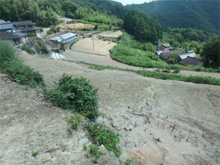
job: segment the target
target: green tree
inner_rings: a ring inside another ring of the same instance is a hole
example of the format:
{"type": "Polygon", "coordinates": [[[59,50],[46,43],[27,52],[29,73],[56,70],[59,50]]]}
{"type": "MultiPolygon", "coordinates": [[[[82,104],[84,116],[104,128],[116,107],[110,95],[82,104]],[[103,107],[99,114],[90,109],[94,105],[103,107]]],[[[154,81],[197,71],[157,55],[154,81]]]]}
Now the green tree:
{"type": "Polygon", "coordinates": [[[205,66],[218,67],[220,67],[220,36],[216,37],[211,40],[205,44],[203,50],[201,54],[202,61],[203,61],[205,66]]]}

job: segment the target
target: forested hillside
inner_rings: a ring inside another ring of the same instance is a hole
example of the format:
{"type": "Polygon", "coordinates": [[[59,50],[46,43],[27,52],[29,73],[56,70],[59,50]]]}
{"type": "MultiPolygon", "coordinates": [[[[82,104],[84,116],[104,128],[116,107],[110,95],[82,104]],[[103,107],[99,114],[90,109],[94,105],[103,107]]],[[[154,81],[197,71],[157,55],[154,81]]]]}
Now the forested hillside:
{"type": "Polygon", "coordinates": [[[207,31],[210,32],[218,33],[219,31],[219,24],[220,18],[219,13],[220,9],[218,0],[206,0],[202,1],[196,0],[178,0],[174,1],[166,0],[157,0],[159,1],[154,1],[150,3],[146,3],[138,5],[129,5],[125,7],[129,9],[131,9],[130,8],[139,10],[140,11],[152,17],[152,18],[157,17],[160,23],[163,27],[180,28],[194,28],[207,31]]]}
{"type": "Polygon", "coordinates": [[[82,19],[88,21],[92,21],[102,23],[112,24],[116,24],[119,17],[120,19],[124,18],[126,11],[123,6],[119,3],[106,0],[9,0],[0,0],[0,18],[9,21],[33,20],[35,22],[40,26],[47,26],[59,23],[58,22],[57,15],[64,16],[71,18],[82,19]]]}
{"type": "Polygon", "coordinates": [[[135,10],[129,10],[126,15],[125,19],[124,20],[124,29],[129,33],[134,36],[137,40],[143,40],[149,42],[155,41],[162,38],[162,30],[157,19],[152,19],[150,18],[146,15],[142,13],[135,10]]]}

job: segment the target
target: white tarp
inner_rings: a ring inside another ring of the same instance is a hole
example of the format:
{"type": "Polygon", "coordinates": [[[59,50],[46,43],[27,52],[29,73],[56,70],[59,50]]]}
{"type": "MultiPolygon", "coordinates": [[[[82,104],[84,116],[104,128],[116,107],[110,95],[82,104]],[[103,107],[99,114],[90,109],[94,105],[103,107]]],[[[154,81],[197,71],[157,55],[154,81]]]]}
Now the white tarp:
{"type": "Polygon", "coordinates": [[[51,56],[53,59],[64,59],[64,56],[61,54],[53,52],[51,56]]]}

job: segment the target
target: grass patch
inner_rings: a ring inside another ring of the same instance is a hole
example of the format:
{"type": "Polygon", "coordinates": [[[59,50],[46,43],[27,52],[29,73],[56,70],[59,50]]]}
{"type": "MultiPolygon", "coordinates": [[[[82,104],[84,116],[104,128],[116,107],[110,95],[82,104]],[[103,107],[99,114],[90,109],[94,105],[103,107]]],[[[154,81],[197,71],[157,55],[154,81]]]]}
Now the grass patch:
{"type": "Polygon", "coordinates": [[[5,41],[0,41],[0,66],[1,68],[4,62],[8,62],[14,60],[16,57],[15,49],[11,46],[9,42],[5,41]]]}
{"type": "MultiPolygon", "coordinates": [[[[215,85],[220,86],[220,79],[212,78],[212,77],[194,76],[190,76],[186,77],[186,76],[177,75],[177,74],[179,71],[179,69],[176,69],[171,75],[169,72],[171,71],[167,70],[163,72],[161,72],[158,69],[154,71],[138,70],[138,71],[130,69],[124,69],[116,67],[99,65],[87,63],[85,62],[76,62],[74,63],[89,65],[91,69],[100,70],[98,71],[106,69],[114,70],[118,70],[132,72],[142,75],[146,77],[150,77],[158,79],[169,80],[174,80],[179,81],[190,82],[200,84],[204,84],[215,85]],[[164,73],[165,72],[166,72],[168,73],[164,73]]],[[[73,61],[67,60],[70,62],[75,62],[73,61]]]]}
{"type": "Polygon", "coordinates": [[[140,71],[136,71],[136,73],[140,74],[146,77],[150,77],[158,79],[169,80],[175,80],[179,81],[190,82],[200,84],[204,84],[215,85],[220,86],[220,79],[218,79],[210,77],[194,76],[187,76],[189,77],[184,76],[171,74],[155,72],[145,71],[144,70],[142,71],[138,70],[140,71]]]}
{"type": "Polygon", "coordinates": [[[120,138],[119,140],[119,135],[106,127],[107,126],[97,123],[94,125],[88,125],[88,129],[90,137],[93,143],[99,145],[99,146],[103,144],[107,150],[113,151],[116,157],[119,157],[121,155],[121,151],[120,147],[116,146],[119,144],[120,138]]]}
{"type": "Polygon", "coordinates": [[[45,86],[43,78],[43,76],[29,67],[30,66],[25,66],[21,60],[17,59],[16,55],[15,50],[8,42],[2,41],[0,43],[0,66],[5,74],[7,74],[10,79],[22,85],[27,85],[31,87],[41,86],[45,86]]]}
{"type": "Polygon", "coordinates": [[[33,50],[29,47],[25,45],[24,45],[20,48],[30,54],[35,54],[35,51],[33,50]]]}
{"type": "Polygon", "coordinates": [[[119,36],[119,40],[118,44],[114,48],[110,50],[111,56],[111,58],[119,62],[134,66],[148,68],[152,68],[173,69],[180,69],[189,70],[189,69],[197,71],[212,72],[220,72],[220,68],[206,68],[201,66],[193,65],[185,66],[169,64],[166,62],[160,59],[154,52],[155,48],[156,50],[156,45],[155,45],[151,43],[143,42],[139,42],[126,33],[122,34],[124,35],[119,36]]]}
{"type": "Polygon", "coordinates": [[[97,93],[97,89],[96,89],[91,85],[89,81],[84,78],[77,78],[79,77],[72,78],[72,76],[69,76],[65,74],[63,74],[58,83],[57,83],[55,88],[51,90],[45,90],[44,94],[45,98],[49,99],[50,100],[56,105],[62,108],[67,109],[74,110],[94,122],[99,115],[98,110],[97,93]]]}
{"type": "Polygon", "coordinates": [[[45,86],[44,81],[42,75],[32,69],[28,66],[25,66],[22,61],[18,60],[11,60],[13,61],[5,62],[3,65],[3,72],[7,74],[11,80],[17,82],[22,85],[27,85],[31,87],[35,87],[39,85],[40,86],[45,86]]]}

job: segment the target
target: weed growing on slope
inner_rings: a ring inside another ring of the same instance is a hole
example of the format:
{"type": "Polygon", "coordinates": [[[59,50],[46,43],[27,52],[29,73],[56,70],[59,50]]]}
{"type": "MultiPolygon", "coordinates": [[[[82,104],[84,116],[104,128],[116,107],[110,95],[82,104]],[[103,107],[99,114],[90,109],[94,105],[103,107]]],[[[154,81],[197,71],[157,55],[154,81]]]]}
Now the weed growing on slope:
{"type": "Polygon", "coordinates": [[[119,146],[116,146],[119,144],[120,138],[119,140],[119,135],[106,127],[107,126],[97,123],[94,125],[88,125],[88,129],[89,133],[91,139],[94,144],[101,145],[103,144],[105,147],[107,149],[114,152],[115,156],[118,157],[121,155],[121,150],[119,146]]]}
{"type": "Polygon", "coordinates": [[[24,45],[20,48],[30,54],[35,54],[35,51],[33,50],[29,47],[25,45],[24,45]]]}
{"type": "Polygon", "coordinates": [[[128,159],[123,163],[126,165],[131,165],[129,164],[133,163],[133,159],[128,159]]]}
{"type": "Polygon", "coordinates": [[[0,66],[1,68],[4,62],[8,62],[14,60],[16,57],[15,49],[11,46],[9,42],[4,41],[0,41],[0,66]]]}
{"type": "Polygon", "coordinates": [[[30,66],[25,66],[21,60],[17,59],[15,50],[9,43],[4,41],[0,41],[0,66],[5,74],[7,74],[10,79],[22,85],[27,85],[31,87],[41,86],[45,86],[43,78],[43,76],[29,67],[30,66]]]}
{"type": "Polygon", "coordinates": [[[81,118],[82,117],[78,115],[76,116],[73,117],[73,116],[66,122],[70,125],[72,126],[69,128],[68,127],[68,131],[67,129],[69,135],[72,135],[72,130],[78,130],[79,125],[83,122],[85,121],[81,118]]]}
{"type": "Polygon", "coordinates": [[[62,108],[67,109],[74,110],[92,121],[95,121],[99,114],[98,111],[97,90],[91,85],[89,81],[84,78],[77,78],[79,77],[72,78],[72,76],[69,76],[65,74],[63,74],[61,78],[60,78],[56,88],[51,90],[45,90],[44,94],[45,98],[49,99],[50,100],[56,105],[62,108]]]}
{"type": "Polygon", "coordinates": [[[33,150],[32,152],[32,156],[35,157],[38,155],[38,151],[34,152],[33,150]]]}
{"type": "Polygon", "coordinates": [[[97,145],[91,144],[93,145],[89,145],[89,152],[85,155],[88,159],[89,158],[93,157],[94,159],[92,161],[93,163],[97,163],[99,158],[103,155],[105,155],[105,153],[104,153],[99,150],[99,146],[97,145]]]}
{"type": "Polygon", "coordinates": [[[31,87],[35,87],[39,85],[40,86],[45,86],[43,78],[43,76],[29,67],[30,66],[25,66],[22,61],[18,60],[11,60],[13,61],[5,62],[3,65],[3,71],[8,75],[11,80],[17,82],[22,85],[27,85],[31,87]]]}

